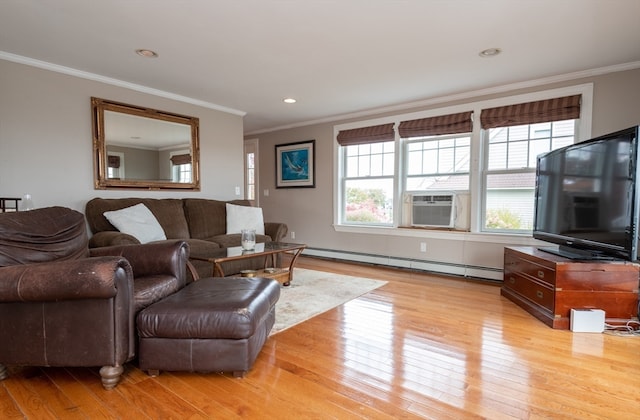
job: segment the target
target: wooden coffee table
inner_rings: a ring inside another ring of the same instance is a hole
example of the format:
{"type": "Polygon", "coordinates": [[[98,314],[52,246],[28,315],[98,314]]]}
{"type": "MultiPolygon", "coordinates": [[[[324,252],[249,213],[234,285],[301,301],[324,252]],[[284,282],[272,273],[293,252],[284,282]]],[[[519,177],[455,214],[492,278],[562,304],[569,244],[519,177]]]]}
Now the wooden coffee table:
{"type": "Polygon", "coordinates": [[[293,278],[293,268],[298,257],[307,246],[304,244],[300,244],[277,242],[269,242],[265,243],[257,243],[254,250],[248,251],[243,250],[240,246],[227,248],[218,250],[205,257],[197,256],[192,256],[191,259],[206,261],[212,263],[212,275],[215,277],[226,277],[222,267],[222,263],[230,261],[259,257],[264,257],[264,268],[256,271],[255,276],[271,278],[275,279],[285,286],[289,286],[293,278]],[[283,253],[291,253],[292,257],[288,267],[276,267],[277,255],[283,253]]]}

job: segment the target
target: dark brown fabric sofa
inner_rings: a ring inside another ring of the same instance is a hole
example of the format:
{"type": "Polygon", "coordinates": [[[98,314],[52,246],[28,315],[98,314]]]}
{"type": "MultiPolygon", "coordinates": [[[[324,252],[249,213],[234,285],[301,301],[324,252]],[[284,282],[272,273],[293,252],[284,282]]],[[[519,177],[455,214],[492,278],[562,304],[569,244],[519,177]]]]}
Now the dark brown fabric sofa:
{"type": "Polygon", "coordinates": [[[39,366],[101,366],[100,373],[105,389],[115,388],[123,371],[123,364],[135,356],[135,317],[138,311],[183,288],[187,284],[186,268],[189,252],[187,242],[175,240],[139,245],[125,245],[89,250],[84,214],[62,207],[49,207],[26,212],[0,213],[0,344],[0,381],[8,376],[7,365],[39,366]]]}
{"type": "MultiPolygon", "coordinates": [[[[226,203],[250,206],[250,202],[246,200],[221,201],[217,200],[188,198],[180,199],[122,198],[94,198],[87,203],[85,209],[86,216],[92,235],[89,244],[90,248],[124,244],[138,244],[139,242],[135,237],[119,232],[104,216],[104,212],[123,209],[142,203],[152,212],[165,232],[167,239],[183,239],[189,244],[191,256],[209,256],[214,250],[240,245],[241,241],[240,234],[226,234],[226,203]]],[[[282,241],[286,237],[288,229],[285,223],[264,222],[265,235],[257,235],[256,242],[282,241]]],[[[241,261],[225,263],[224,270],[226,274],[236,274],[245,269],[256,269],[263,263],[263,259],[249,259],[241,261]]],[[[212,266],[208,262],[191,260],[201,278],[212,276],[212,266]]]]}

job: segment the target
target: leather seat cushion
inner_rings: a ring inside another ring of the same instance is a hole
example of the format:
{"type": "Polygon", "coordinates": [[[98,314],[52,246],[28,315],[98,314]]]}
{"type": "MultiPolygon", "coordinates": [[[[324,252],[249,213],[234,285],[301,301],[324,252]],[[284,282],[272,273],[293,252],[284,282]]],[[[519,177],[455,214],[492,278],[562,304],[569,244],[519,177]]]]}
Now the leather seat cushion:
{"type": "Polygon", "coordinates": [[[139,313],[137,319],[138,334],[141,338],[204,339],[218,338],[223,339],[245,339],[251,337],[264,322],[280,297],[280,285],[276,280],[264,278],[205,278],[192,283],[174,294],[148,307],[139,313]]]}
{"type": "Polygon", "coordinates": [[[134,311],[136,312],[158,301],[164,297],[172,294],[178,291],[180,287],[178,279],[172,276],[154,275],[135,278],[134,283],[134,311]]]}

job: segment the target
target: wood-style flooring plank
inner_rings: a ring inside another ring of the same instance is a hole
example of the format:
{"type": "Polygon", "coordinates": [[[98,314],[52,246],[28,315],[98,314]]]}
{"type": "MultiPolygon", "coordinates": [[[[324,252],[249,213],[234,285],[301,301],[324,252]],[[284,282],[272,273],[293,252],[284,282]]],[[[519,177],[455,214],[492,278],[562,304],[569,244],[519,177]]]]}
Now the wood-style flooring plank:
{"type": "Polygon", "coordinates": [[[389,281],[386,285],[269,338],[252,369],[241,380],[227,373],[162,372],[158,377],[150,377],[132,362],[127,364],[120,384],[114,390],[104,391],[97,368],[9,368],[10,377],[0,383],[0,417],[5,418],[184,418],[261,419],[265,418],[462,419],[630,419],[640,404],[640,338],[597,334],[580,334],[551,329],[502,296],[496,283],[303,257],[298,260],[298,267],[389,281]]]}
{"type": "Polygon", "coordinates": [[[20,419],[24,418],[24,414],[20,410],[16,402],[9,393],[8,389],[4,387],[0,387],[0,418],[5,419],[20,419]]]}

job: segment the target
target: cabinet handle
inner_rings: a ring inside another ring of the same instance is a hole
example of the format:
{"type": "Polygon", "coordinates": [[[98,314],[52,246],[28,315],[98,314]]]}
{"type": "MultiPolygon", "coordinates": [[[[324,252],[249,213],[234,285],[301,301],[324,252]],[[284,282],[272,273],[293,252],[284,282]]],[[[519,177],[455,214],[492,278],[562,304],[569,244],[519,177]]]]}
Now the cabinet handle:
{"type": "Polygon", "coordinates": [[[544,298],[543,297],[543,292],[538,290],[537,292],[536,290],[536,296],[540,299],[544,298]]]}
{"type": "Polygon", "coordinates": [[[511,284],[515,284],[515,278],[511,277],[510,276],[509,281],[511,284]]]}
{"type": "Polygon", "coordinates": [[[537,274],[540,279],[544,279],[544,275],[545,273],[541,270],[540,269],[537,273],[537,274]]]}

